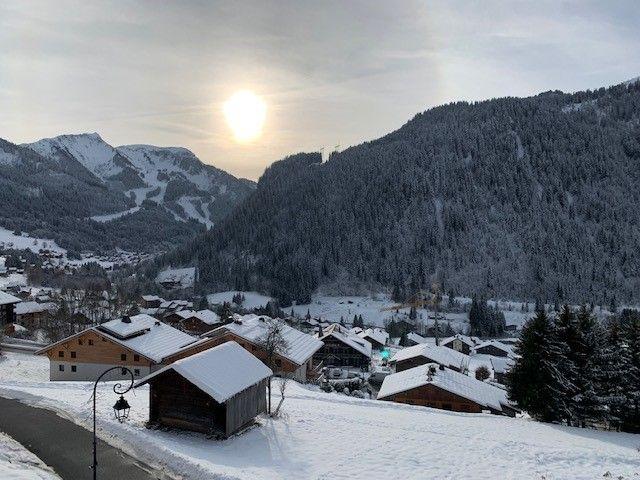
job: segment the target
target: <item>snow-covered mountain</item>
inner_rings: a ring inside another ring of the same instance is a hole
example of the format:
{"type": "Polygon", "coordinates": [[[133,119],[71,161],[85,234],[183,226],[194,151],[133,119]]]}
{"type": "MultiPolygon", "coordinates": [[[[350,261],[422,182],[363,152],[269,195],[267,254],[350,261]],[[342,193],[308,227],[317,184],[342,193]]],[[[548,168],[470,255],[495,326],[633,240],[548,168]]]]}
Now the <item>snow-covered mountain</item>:
{"type": "Polygon", "coordinates": [[[133,202],[127,209],[93,217],[97,221],[109,221],[136,212],[144,200],[150,200],[164,207],[176,220],[183,221],[193,219],[209,227],[227,214],[232,207],[253,189],[253,183],[247,180],[238,179],[217,168],[203,163],[190,151],[184,148],[136,145],[113,147],[107,143],[96,133],[74,135],[64,135],[23,145],[44,157],[60,164],[76,161],[82,165],[108,188],[122,193],[133,202]]]}
{"type": "Polygon", "coordinates": [[[43,238],[52,238],[60,245],[75,252],[114,249],[154,251],[163,250],[187,240],[197,233],[215,224],[254,189],[253,182],[236,178],[217,168],[204,164],[187,149],[144,146],[114,147],[105,142],[97,133],[74,135],[65,135],[28,144],[19,145],[0,139],[0,227],[32,233],[43,238]]]}

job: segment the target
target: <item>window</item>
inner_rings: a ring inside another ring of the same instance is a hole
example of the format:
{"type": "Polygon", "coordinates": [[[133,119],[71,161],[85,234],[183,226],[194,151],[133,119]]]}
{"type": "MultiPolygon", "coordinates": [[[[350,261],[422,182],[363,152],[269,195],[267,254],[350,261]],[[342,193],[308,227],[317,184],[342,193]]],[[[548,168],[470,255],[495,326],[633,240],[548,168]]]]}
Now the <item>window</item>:
{"type": "Polygon", "coordinates": [[[280,359],[276,358],[275,361],[275,365],[280,368],[282,363],[280,359]]]}
{"type": "Polygon", "coordinates": [[[134,369],[134,375],[136,376],[140,376],[140,370],[138,369],[134,369]]]}
{"type": "Polygon", "coordinates": [[[61,359],[62,358],[64,357],[64,353],[63,351],[59,351],[58,355],[61,359]]]}
{"type": "Polygon", "coordinates": [[[76,358],[76,352],[74,351],[69,352],[71,353],[71,358],[76,358]]]}
{"type": "Polygon", "coordinates": [[[139,361],[140,359],[139,355],[138,354],[134,354],[134,361],[139,361]]]}
{"type": "Polygon", "coordinates": [[[126,361],[127,359],[127,355],[125,354],[121,354],[121,361],[126,361]]]}
{"type": "Polygon", "coordinates": [[[93,341],[94,340],[90,339],[89,338],[88,343],[91,347],[93,345],[93,341]]]}
{"type": "Polygon", "coordinates": [[[83,341],[82,339],[78,339],[78,345],[83,345],[83,341]]]}
{"type": "Polygon", "coordinates": [[[59,365],[59,371],[64,372],[64,365],[59,365]]]}
{"type": "Polygon", "coordinates": [[[71,367],[71,371],[74,372],[78,371],[77,370],[77,369],[76,365],[72,365],[71,367]]]}
{"type": "Polygon", "coordinates": [[[121,371],[121,373],[123,376],[127,374],[127,370],[126,368],[122,368],[121,371]]]}

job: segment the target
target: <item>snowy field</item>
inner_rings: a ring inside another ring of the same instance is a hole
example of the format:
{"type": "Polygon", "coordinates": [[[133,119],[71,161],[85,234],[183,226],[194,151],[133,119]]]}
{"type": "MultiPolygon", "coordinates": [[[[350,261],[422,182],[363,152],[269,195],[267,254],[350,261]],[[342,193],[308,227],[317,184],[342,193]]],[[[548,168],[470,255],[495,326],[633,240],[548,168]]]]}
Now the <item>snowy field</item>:
{"type": "MultiPolygon", "coordinates": [[[[270,297],[256,292],[240,292],[244,295],[245,299],[241,307],[249,310],[266,306],[268,302],[274,300],[270,297]]],[[[224,292],[220,292],[207,295],[207,299],[210,305],[219,305],[225,302],[232,303],[233,301],[233,296],[239,291],[226,291],[224,292]]]]}
{"type": "Polygon", "coordinates": [[[28,234],[16,235],[11,231],[4,228],[0,227],[0,248],[24,250],[24,249],[28,249],[37,254],[42,249],[47,249],[54,252],[61,253],[66,255],[66,250],[56,244],[53,240],[42,239],[26,236],[28,234]]]}
{"type": "Polygon", "coordinates": [[[23,480],[61,480],[58,476],[37,457],[12,438],[0,432],[0,479],[23,480]]]}
{"type": "MultiPolygon", "coordinates": [[[[291,382],[280,419],[260,418],[260,425],[239,436],[223,441],[211,440],[200,434],[148,430],[143,427],[148,414],[148,391],[145,387],[127,396],[131,406],[130,422],[121,425],[114,420],[111,407],[116,399],[108,384],[100,388],[98,398],[100,435],[108,442],[123,448],[135,457],[193,480],[208,479],[270,480],[275,479],[493,479],[566,479],[637,478],[640,473],[640,436],[557,426],[484,414],[464,414],[325,393],[291,382]]],[[[91,384],[76,382],[47,382],[48,371],[47,358],[8,353],[0,368],[0,394],[57,410],[64,416],[89,427],[91,419],[91,384]]]]}

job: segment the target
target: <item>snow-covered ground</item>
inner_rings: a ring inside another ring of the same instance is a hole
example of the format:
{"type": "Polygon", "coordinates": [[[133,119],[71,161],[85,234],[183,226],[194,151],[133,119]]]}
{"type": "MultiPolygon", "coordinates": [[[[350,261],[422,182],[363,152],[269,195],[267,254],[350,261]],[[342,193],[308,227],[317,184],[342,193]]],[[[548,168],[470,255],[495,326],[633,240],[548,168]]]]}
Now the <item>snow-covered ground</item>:
{"type": "MultiPolygon", "coordinates": [[[[274,299],[256,292],[241,292],[245,298],[244,302],[242,304],[242,308],[249,310],[266,306],[268,302],[272,301],[274,299]]],[[[224,292],[220,292],[207,295],[207,299],[210,305],[218,305],[225,302],[232,303],[234,294],[235,296],[239,291],[226,291],[224,292]]]]}
{"type": "Polygon", "coordinates": [[[123,211],[114,213],[102,215],[98,215],[90,217],[92,220],[103,223],[111,221],[125,216],[136,212],[140,210],[140,206],[137,206],[123,211]]]}
{"type": "Polygon", "coordinates": [[[58,480],[61,478],[54,471],[47,466],[36,456],[15,440],[4,433],[0,432],[0,478],[8,480],[58,480]]]}
{"type": "MultiPolygon", "coordinates": [[[[640,436],[564,427],[486,414],[465,414],[326,393],[292,382],[288,388],[281,419],[259,418],[260,424],[241,435],[224,441],[216,441],[199,434],[151,430],[143,427],[148,414],[148,391],[145,387],[127,395],[131,407],[130,422],[121,425],[114,419],[111,406],[116,399],[109,385],[100,386],[98,397],[100,436],[136,457],[157,466],[162,466],[193,480],[205,479],[365,479],[376,478],[399,479],[602,479],[609,472],[612,478],[632,479],[640,475],[640,436]]],[[[62,415],[88,427],[91,420],[91,384],[76,382],[47,382],[48,370],[47,358],[8,353],[0,368],[0,394],[57,410],[62,415]]]]}
{"type": "Polygon", "coordinates": [[[28,236],[25,232],[21,235],[16,235],[10,230],[0,227],[0,248],[23,250],[28,249],[37,254],[42,249],[46,249],[54,252],[66,254],[66,250],[59,246],[52,240],[35,238],[28,236]]]}

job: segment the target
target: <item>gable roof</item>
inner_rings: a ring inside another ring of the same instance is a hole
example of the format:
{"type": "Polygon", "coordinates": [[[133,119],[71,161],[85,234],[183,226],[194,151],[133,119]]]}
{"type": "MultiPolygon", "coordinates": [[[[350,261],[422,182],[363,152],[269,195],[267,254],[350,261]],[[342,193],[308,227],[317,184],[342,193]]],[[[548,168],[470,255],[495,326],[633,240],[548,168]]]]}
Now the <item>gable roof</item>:
{"type": "Polygon", "coordinates": [[[503,343],[497,340],[488,340],[474,347],[476,351],[479,349],[487,347],[492,346],[501,350],[509,354],[510,356],[514,354],[513,350],[510,346],[503,343]]]}
{"type": "Polygon", "coordinates": [[[414,332],[410,332],[405,335],[407,339],[416,343],[419,344],[427,343],[428,342],[426,338],[414,332]]]}
{"type": "Polygon", "coordinates": [[[430,384],[486,407],[499,411],[503,411],[503,406],[510,406],[506,391],[445,367],[441,369],[434,363],[430,363],[387,376],[384,380],[377,398],[381,399],[395,394],[430,384]]]}
{"type": "Polygon", "coordinates": [[[21,299],[5,292],[1,291],[0,292],[0,305],[13,304],[18,303],[22,301],[21,299]]]}
{"type": "Polygon", "coordinates": [[[460,334],[456,334],[453,336],[449,337],[442,340],[441,345],[445,345],[457,339],[466,344],[473,349],[476,345],[480,343],[476,337],[471,337],[466,335],[460,334]]]}
{"type": "Polygon", "coordinates": [[[372,348],[371,343],[357,335],[351,333],[346,328],[342,327],[338,324],[333,324],[324,330],[323,334],[320,338],[320,340],[330,337],[332,337],[356,350],[366,356],[371,357],[372,348]]]}
{"type": "Polygon", "coordinates": [[[252,343],[257,344],[266,336],[269,321],[276,321],[281,323],[283,337],[286,342],[288,347],[286,352],[279,353],[280,356],[285,358],[298,365],[302,365],[312,357],[314,353],[322,347],[323,343],[313,336],[291,327],[281,320],[253,314],[241,316],[236,316],[233,322],[222,326],[215,329],[202,335],[204,337],[218,336],[221,332],[228,331],[252,343]]]}
{"type": "Polygon", "coordinates": [[[515,362],[516,361],[509,357],[501,357],[491,356],[490,361],[494,372],[499,374],[506,373],[514,366],[515,362]]]}
{"type": "Polygon", "coordinates": [[[385,331],[381,329],[377,328],[370,328],[365,330],[358,333],[357,334],[359,337],[364,339],[369,338],[383,345],[387,343],[389,339],[389,334],[385,331]]]}
{"type": "Polygon", "coordinates": [[[158,364],[164,358],[187,344],[197,341],[196,338],[172,327],[146,314],[140,314],[130,317],[130,323],[122,321],[125,317],[107,322],[98,326],[92,327],[47,346],[34,353],[38,354],[46,352],[55,346],[64,343],[89,331],[93,331],[98,334],[133,351],[158,364]]]}
{"type": "Polygon", "coordinates": [[[46,312],[44,311],[54,312],[58,306],[52,302],[44,303],[40,303],[33,301],[29,301],[27,302],[21,302],[17,304],[14,311],[16,315],[23,315],[28,314],[46,312]]]}
{"type": "Polygon", "coordinates": [[[214,312],[208,309],[198,311],[188,310],[181,310],[174,313],[185,320],[192,318],[196,318],[206,324],[211,325],[215,324],[220,323],[220,319],[218,315],[214,312]]]}
{"type": "Polygon", "coordinates": [[[133,386],[136,388],[142,386],[155,377],[169,370],[173,370],[194,385],[212,397],[219,403],[223,403],[235,395],[271,376],[273,372],[258,359],[235,342],[231,341],[177,361],[161,369],[142,379],[133,386]]]}
{"type": "Polygon", "coordinates": [[[421,356],[439,364],[449,367],[459,368],[468,366],[470,357],[462,353],[443,346],[439,346],[427,344],[419,344],[414,346],[408,347],[398,351],[390,360],[392,362],[398,362],[421,356]]]}

